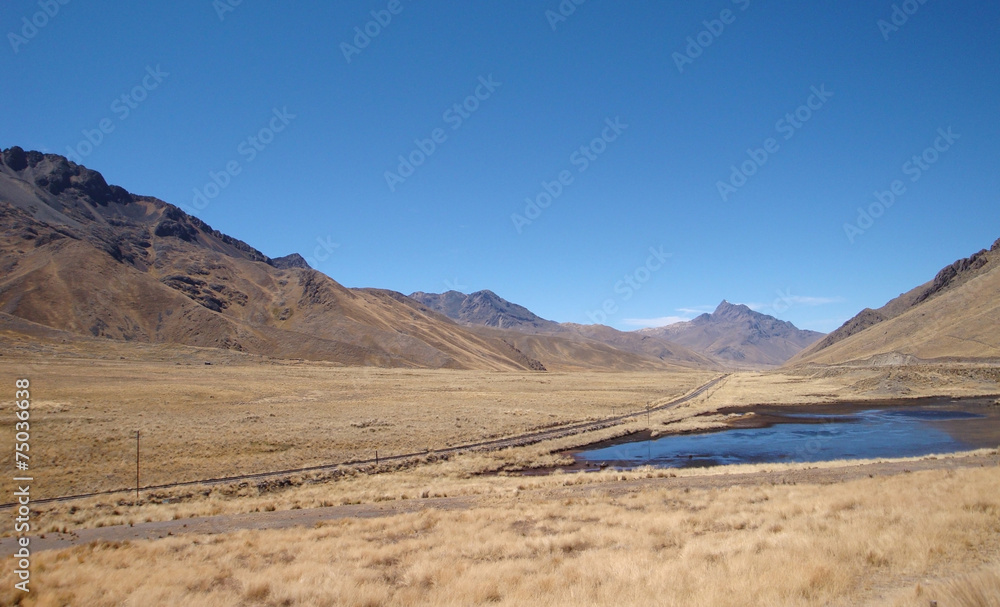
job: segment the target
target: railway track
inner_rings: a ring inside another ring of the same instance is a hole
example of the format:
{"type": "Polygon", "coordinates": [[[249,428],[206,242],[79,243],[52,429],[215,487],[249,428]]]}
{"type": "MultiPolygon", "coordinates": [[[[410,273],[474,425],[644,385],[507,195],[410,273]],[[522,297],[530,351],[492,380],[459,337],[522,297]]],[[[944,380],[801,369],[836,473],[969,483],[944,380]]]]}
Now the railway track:
{"type": "MultiPolygon", "coordinates": [[[[406,460],[429,455],[449,455],[472,451],[494,451],[510,447],[530,445],[545,441],[607,428],[653,413],[676,407],[701,395],[725,379],[728,375],[717,377],[685,395],[654,407],[598,420],[570,423],[503,438],[486,440],[427,451],[414,452],[383,457],[348,461],[291,469],[220,477],[154,485],[140,486],[139,491],[163,490],[191,486],[209,486],[288,476],[305,473],[333,470],[344,467],[352,467],[406,460]]],[[[125,493],[135,492],[136,488],[132,487],[58,497],[32,500],[32,504],[58,503],[125,493]]],[[[0,503],[0,510],[12,508],[16,503],[0,503]]]]}

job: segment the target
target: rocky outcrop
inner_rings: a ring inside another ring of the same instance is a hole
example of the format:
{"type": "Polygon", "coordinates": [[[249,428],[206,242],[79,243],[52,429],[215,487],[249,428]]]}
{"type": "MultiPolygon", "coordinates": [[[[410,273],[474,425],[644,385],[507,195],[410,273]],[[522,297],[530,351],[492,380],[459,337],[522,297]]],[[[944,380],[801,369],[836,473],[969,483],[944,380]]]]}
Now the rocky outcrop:
{"type": "Polygon", "coordinates": [[[933,280],[901,295],[877,310],[867,308],[805,352],[803,356],[810,356],[871,327],[897,317],[916,307],[960,286],[994,268],[997,263],[997,252],[1000,248],[1000,239],[988,251],[984,249],[967,258],[961,259],[940,270],[933,280]]]}
{"type": "Polygon", "coordinates": [[[269,264],[278,269],[311,269],[311,268],[305,259],[300,254],[294,253],[289,255],[277,258],[272,258],[269,264]]]}
{"type": "Polygon", "coordinates": [[[411,294],[411,298],[417,300],[431,309],[462,323],[522,331],[554,330],[558,328],[558,323],[541,318],[526,308],[506,300],[487,289],[467,295],[454,291],[438,294],[418,292],[411,294]]]}

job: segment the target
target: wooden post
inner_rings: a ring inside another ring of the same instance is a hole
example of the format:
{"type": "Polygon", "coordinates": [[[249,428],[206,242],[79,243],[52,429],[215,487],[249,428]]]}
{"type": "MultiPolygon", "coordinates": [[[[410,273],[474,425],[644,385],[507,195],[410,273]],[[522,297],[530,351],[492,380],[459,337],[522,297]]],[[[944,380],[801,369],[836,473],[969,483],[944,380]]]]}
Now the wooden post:
{"type": "Polygon", "coordinates": [[[379,462],[378,452],[376,448],[375,453],[376,466],[378,466],[379,462]]]}
{"type": "Polygon", "coordinates": [[[140,472],[140,452],[139,448],[140,442],[140,432],[141,431],[137,430],[136,437],[136,506],[139,502],[140,472]]]}

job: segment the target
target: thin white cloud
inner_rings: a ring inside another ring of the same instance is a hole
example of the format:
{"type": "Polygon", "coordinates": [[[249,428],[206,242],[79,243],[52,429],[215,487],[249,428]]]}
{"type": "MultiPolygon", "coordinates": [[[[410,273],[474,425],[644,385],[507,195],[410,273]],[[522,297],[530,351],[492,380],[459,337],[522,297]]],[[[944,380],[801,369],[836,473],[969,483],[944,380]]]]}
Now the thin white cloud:
{"type": "MultiPolygon", "coordinates": [[[[838,297],[793,296],[786,292],[780,293],[773,303],[745,302],[739,302],[733,305],[744,305],[755,311],[772,315],[780,314],[795,306],[808,306],[812,307],[846,302],[846,298],[838,297]]],[[[692,307],[677,308],[676,312],[683,314],[678,316],[672,315],[654,318],[629,318],[622,321],[625,325],[641,328],[658,328],[678,323],[691,321],[696,316],[714,311],[717,306],[696,306],[692,307]]],[[[828,326],[829,320],[824,320],[811,323],[815,325],[828,326]]]]}
{"type": "Polygon", "coordinates": [[[846,317],[836,317],[838,318],[833,318],[814,320],[804,324],[801,328],[812,330],[824,333],[828,333],[833,331],[842,326],[850,318],[846,317]]]}
{"type": "Polygon", "coordinates": [[[842,303],[846,301],[846,299],[842,297],[818,297],[796,296],[792,296],[787,298],[790,303],[811,306],[815,306],[826,305],[836,303],[842,303]]]}
{"type": "Polygon", "coordinates": [[[627,325],[642,328],[658,328],[682,322],[689,322],[695,317],[705,313],[710,313],[714,311],[717,306],[709,306],[705,305],[692,307],[678,308],[674,310],[682,315],[671,315],[653,318],[638,318],[624,319],[623,323],[627,325]]]}
{"type": "Polygon", "coordinates": [[[847,300],[842,297],[823,297],[791,295],[788,291],[784,292],[778,291],[777,296],[771,303],[746,303],[747,306],[756,311],[769,314],[780,314],[785,312],[790,308],[798,306],[814,307],[838,303],[842,303],[847,300]]]}
{"type": "Polygon", "coordinates": [[[688,315],[699,315],[703,313],[710,313],[714,311],[717,306],[696,306],[698,307],[684,308],[679,308],[675,311],[688,315]]]}
{"type": "Polygon", "coordinates": [[[673,316],[667,316],[663,317],[646,319],[624,319],[623,323],[627,325],[642,328],[657,328],[691,320],[689,317],[673,316]]]}

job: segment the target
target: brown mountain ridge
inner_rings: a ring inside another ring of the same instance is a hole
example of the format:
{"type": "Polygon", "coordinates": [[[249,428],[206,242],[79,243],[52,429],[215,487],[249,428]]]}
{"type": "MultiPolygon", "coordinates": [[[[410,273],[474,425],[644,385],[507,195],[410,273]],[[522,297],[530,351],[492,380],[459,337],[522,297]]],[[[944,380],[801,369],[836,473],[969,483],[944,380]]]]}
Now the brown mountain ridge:
{"type": "Polygon", "coordinates": [[[633,332],[623,332],[604,325],[583,325],[572,323],[559,323],[541,318],[523,306],[511,302],[488,290],[465,294],[455,291],[437,294],[419,292],[409,295],[414,299],[460,323],[481,332],[483,327],[503,328],[516,335],[512,338],[519,349],[537,358],[545,358],[545,341],[542,336],[555,336],[573,342],[595,342],[614,349],[634,355],[661,361],[669,361],[686,367],[719,368],[717,361],[682,345],[651,335],[643,335],[633,332]]]}
{"type": "Polygon", "coordinates": [[[933,279],[903,294],[877,309],[867,308],[835,331],[789,361],[790,365],[806,364],[880,363],[913,359],[955,361],[1000,361],[1000,239],[988,250],[983,250],[943,268],[933,279]]]}
{"type": "Polygon", "coordinates": [[[173,205],[151,197],[134,195],[105,181],[103,175],[60,157],[11,147],[0,153],[0,323],[7,332],[36,327],[105,339],[218,348],[282,358],[321,360],[350,365],[500,370],[585,369],[636,370],[697,366],[701,363],[631,352],[592,340],[549,336],[531,337],[501,329],[472,330],[401,294],[381,289],[349,289],[310,267],[296,254],[273,260],[248,244],[219,232],[173,205]]]}
{"type": "Polygon", "coordinates": [[[728,366],[765,368],[779,366],[806,347],[823,337],[822,333],[799,329],[791,323],[755,311],[744,305],[730,303],[724,300],[711,314],[703,314],[690,321],[677,323],[659,328],[642,329],[638,333],[661,337],[712,357],[728,366]]]}

